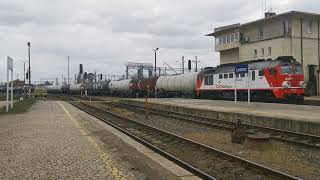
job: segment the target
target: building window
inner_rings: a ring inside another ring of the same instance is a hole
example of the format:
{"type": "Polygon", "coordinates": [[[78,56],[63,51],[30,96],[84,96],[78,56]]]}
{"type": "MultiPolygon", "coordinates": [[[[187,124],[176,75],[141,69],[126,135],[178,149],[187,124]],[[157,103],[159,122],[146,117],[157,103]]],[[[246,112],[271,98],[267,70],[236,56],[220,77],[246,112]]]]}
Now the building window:
{"type": "Polygon", "coordinates": [[[263,30],[262,26],[259,26],[258,31],[258,36],[259,38],[263,38],[263,30]]]}
{"type": "Polygon", "coordinates": [[[306,30],[307,28],[307,33],[312,33],[312,30],[313,24],[312,20],[308,20],[310,21],[307,21],[307,27],[306,30]]]}
{"type": "Polygon", "coordinates": [[[231,42],[234,42],[235,38],[234,37],[235,34],[233,32],[231,35],[231,42]]]}
{"type": "Polygon", "coordinates": [[[239,38],[239,32],[235,33],[235,41],[238,42],[239,38]]]}
{"type": "Polygon", "coordinates": [[[223,74],[219,74],[219,79],[223,79],[223,74]]]}
{"type": "Polygon", "coordinates": [[[219,39],[219,44],[223,44],[223,37],[220,36],[219,39]]]}
{"type": "Polygon", "coordinates": [[[261,48],[261,57],[264,57],[264,48],[261,48]]]}
{"type": "Polygon", "coordinates": [[[230,35],[231,34],[227,35],[227,43],[230,43],[230,35]]]}
{"type": "Polygon", "coordinates": [[[227,36],[223,36],[223,44],[226,44],[227,40],[227,36]]]}
{"type": "Polygon", "coordinates": [[[229,77],[230,79],[233,78],[233,73],[229,73],[229,77]]]}
{"type": "Polygon", "coordinates": [[[224,79],[228,79],[228,74],[224,74],[224,79]]]}
{"type": "Polygon", "coordinates": [[[257,56],[257,49],[254,49],[254,58],[258,57],[257,56]]]}
{"type": "Polygon", "coordinates": [[[240,77],[245,77],[245,73],[240,73],[240,77]]]}
{"type": "Polygon", "coordinates": [[[268,56],[271,56],[272,51],[271,47],[268,47],[268,56]]]}
{"type": "Polygon", "coordinates": [[[286,17],[283,21],[284,30],[284,34],[288,34],[290,30],[289,25],[289,21],[286,17]]]}

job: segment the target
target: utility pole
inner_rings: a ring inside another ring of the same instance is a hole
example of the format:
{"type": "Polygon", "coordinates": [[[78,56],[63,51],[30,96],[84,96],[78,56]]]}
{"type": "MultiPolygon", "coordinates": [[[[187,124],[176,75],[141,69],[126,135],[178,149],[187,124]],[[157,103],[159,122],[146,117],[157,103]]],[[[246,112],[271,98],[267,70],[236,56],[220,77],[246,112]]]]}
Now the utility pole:
{"type": "Polygon", "coordinates": [[[155,48],[157,49],[153,49],[155,58],[154,72],[154,76],[156,77],[156,64],[157,54],[157,50],[159,50],[159,48],[155,48]]]}
{"type": "Polygon", "coordinates": [[[31,85],[31,64],[30,60],[31,62],[30,57],[30,46],[31,46],[30,42],[27,43],[28,49],[28,58],[29,64],[28,73],[29,85],[31,85]]]}
{"type": "Polygon", "coordinates": [[[68,82],[67,80],[69,86],[70,83],[69,70],[69,55],[68,57],[68,82]]]}
{"type": "Polygon", "coordinates": [[[24,73],[23,74],[24,80],[23,78],[24,82],[24,86],[26,84],[25,79],[26,79],[25,76],[26,78],[25,67],[25,62],[28,62],[26,61],[19,60],[22,62],[23,62],[23,66],[24,66],[23,71],[24,73]]]}
{"type": "Polygon", "coordinates": [[[182,56],[182,74],[184,74],[184,56],[182,56]]]}
{"type": "Polygon", "coordinates": [[[199,61],[197,60],[197,56],[195,56],[195,60],[192,61],[195,62],[195,72],[197,72],[197,63],[201,61],[199,61]]]}
{"type": "Polygon", "coordinates": [[[26,75],[25,70],[25,61],[23,62],[24,64],[24,85],[25,83],[25,79],[26,75]]]}

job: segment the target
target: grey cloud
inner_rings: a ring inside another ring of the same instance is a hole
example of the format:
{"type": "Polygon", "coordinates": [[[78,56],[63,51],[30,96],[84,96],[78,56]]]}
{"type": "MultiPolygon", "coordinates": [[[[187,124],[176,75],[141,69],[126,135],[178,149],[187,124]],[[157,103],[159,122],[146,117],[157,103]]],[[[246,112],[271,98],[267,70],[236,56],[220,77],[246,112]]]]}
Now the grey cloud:
{"type": "MultiPolygon", "coordinates": [[[[27,55],[26,42],[31,40],[32,48],[33,77],[38,79],[42,77],[55,76],[61,77],[61,74],[66,74],[66,58],[69,54],[71,60],[72,74],[77,72],[78,64],[82,63],[90,70],[94,70],[109,74],[123,72],[126,61],[153,62],[153,53],[152,48],[160,47],[159,55],[159,63],[167,62],[178,67],[176,62],[183,55],[190,57],[198,56],[203,65],[213,66],[219,63],[219,55],[213,50],[213,38],[203,36],[212,31],[216,27],[236,23],[243,23],[261,18],[261,1],[233,0],[216,1],[210,0],[197,1],[193,0],[163,0],[159,1],[153,0],[114,0],[103,1],[99,0],[43,0],[39,1],[33,0],[26,1],[22,0],[1,0],[0,5],[0,40],[5,43],[0,44],[0,59],[1,71],[5,66],[4,58],[8,55],[12,56],[16,59],[25,59],[27,55]]],[[[320,9],[318,0],[301,1],[297,0],[271,0],[273,9],[278,13],[293,10],[309,11],[317,13],[320,9]]]]}

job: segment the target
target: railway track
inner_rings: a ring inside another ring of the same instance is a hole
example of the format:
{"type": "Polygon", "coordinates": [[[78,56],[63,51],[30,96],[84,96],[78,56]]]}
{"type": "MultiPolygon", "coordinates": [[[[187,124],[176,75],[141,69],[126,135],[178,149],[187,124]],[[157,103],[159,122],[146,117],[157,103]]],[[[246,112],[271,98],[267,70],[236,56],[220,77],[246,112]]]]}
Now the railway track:
{"type": "MultiPolygon", "coordinates": [[[[312,148],[320,149],[320,136],[308,134],[306,134],[290,131],[253,125],[243,123],[242,125],[247,129],[247,134],[252,134],[260,132],[270,135],[272,139],[289,143],[294,144],[305,146],[312,148]]],[[[171,118],[173,118],[198,124],[226,130],[231,131],[234,127],[236,123],[228,121],[217,119],[210,118],[199,116],[189,114],[163,110],[149,108],[149,112],[155,114],[171,118]]],[[[129,108],[145,112],[144,107],[123,103],[121,102],[111,103],[119,107],[129,108]]],[[[70,100],[80,100],[84,97],[72,97],[66,96],[65,99],[70,100]]],[[[91,98],[85,97],[86,101],[90,99],[93,101],[101,101],[101,99],[95,97],[91,98]]]]}
{"type": "MultiPolygon", "coordinates": [[[[320,136],[306,134],[290,131],[278,129],[259,126],[247,124],[243,123],[242,125],[247,129],[247,134],[252,134],[260,132],[270,135],[271,138],[279,141],[283,141],[289,143],[301,145],[309,147],[314,148],[320,149],[320,136]]],[[[237,123],[216,119],[210,118],[188,114],[169,111],[149,108],[149,112],[155,114],[171,118],[173,118],[198,124],[226,130],[231,131],[237,123]]],[[[124,103],[118,102],[112,104],[124,108],[129,108],[145,112],[144,107],[124,103]]]]}
{"type": "Polygon", "coordinates": [[[117,114],[106,109],[102,109],[91,104],[80,102],[69,102],[76,107],[94,116],[119,130],[152,149],[198,176],[204,179],[300,179],[290,175],[244,159],[222,151],[180,136],[160,129],[117,114]]]}

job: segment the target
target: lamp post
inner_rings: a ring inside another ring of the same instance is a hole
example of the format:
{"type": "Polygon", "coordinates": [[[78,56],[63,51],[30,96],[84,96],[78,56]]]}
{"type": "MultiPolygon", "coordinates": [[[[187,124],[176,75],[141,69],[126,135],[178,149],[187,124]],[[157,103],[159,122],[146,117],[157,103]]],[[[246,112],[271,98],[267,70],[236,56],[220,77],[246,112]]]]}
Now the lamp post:
{"type": "Polygon", "coordinates": [[[24,63],[23,67],[24,65],[24,76],[23,74],[24,78],[24,85],[25,83],[25,79],[26,75],[25,70],[25,63],[28,61],[25,61],[19,60],[24,63]]]}
{"type": "Polygon", "coordinates": [[[195,62],[195,72],[197,72],[197,66],[198,62],[201,62],[197,60],[197,56],[195,56],[195,60],[191,61],[194,62],[195,62]]]}
{"type": "Polygon", "coordinates": [[[27,44],[28,48],[28,60],[29,62],[28,73],[29,85],[31,85],[31,67],[30,63],[31,65],[30,60],[30,49],[31,45],[29,41],[27,44]]]}
{"type": "Polygon", "coordinates": [[[157,51],[160,49],[158,48],[154,49],[153,48],[155,59],[154,71],[154,75],[156,78],[156,65],[157,51]]]}

